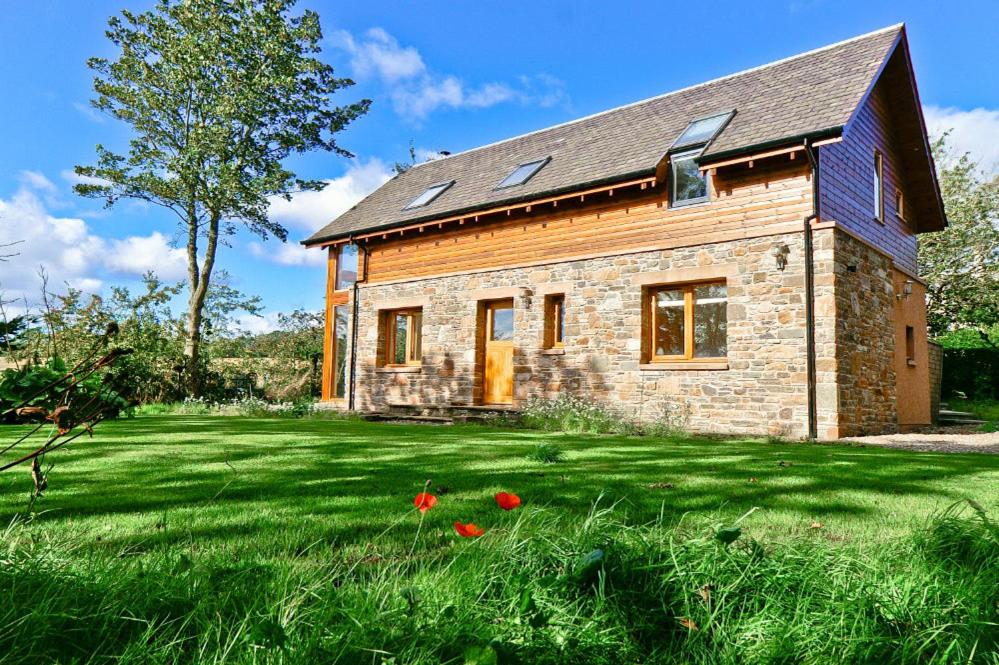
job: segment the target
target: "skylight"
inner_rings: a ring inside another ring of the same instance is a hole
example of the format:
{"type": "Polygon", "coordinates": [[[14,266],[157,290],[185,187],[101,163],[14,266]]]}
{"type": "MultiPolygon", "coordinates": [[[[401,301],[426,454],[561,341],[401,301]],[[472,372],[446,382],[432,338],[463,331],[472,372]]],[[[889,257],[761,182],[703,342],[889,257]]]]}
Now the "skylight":
{"type": "Polygon", "coordinates": [[[734,112],[731,111],[692,121],[674,143],[672,150],[706,143],[714,138],[731,118],[734,112]]]}
{"type": "Polygon", "coordinates": [[[403,208],[405,210],[423,207],[430,204],[441,194],[453,185],[455,181],[447,181],[449,182],[435,184],[430,186],[403,208]]]}
{"type": "Polygon", "coordinates": [[[525,163],[520,165],[502,181],[495,187],[498,189],[520,185],[525,183],[550,161],[551,157],[546,158],[525,163]]]}

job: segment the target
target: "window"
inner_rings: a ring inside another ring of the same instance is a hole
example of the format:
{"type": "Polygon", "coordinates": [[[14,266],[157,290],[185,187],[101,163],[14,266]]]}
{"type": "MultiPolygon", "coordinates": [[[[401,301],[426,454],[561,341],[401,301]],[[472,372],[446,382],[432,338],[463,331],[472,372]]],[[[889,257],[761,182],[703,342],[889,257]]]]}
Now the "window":
{"type": "Polygon", "coordinates": [[[875,150],[874,155],[874,202],[875,218],[879,221],[884,222],[884,193],[883,170],[883,158],[880,151],[875,150]]]}
{"type": "Polygon", "coordinates": [[[407,309],[388,311],[384,313],[385,329],[385,349],[384,364],[388,366],[420,365],[422,361],[422,309],[407,309]]]}
{"type": "Polygon", "coordinates": [[[914,367],[916,363],[915,358],[915,347],[914,330],[913,326],[906,326],[906,354],[907,364],[914,367]]]}
{"type": "Polygon", "coordinates": [[[334,306],[333,356],[334,360],[333,394],[334,398],[344,398],[346,394],[346,376],[347,342],[348,306],[334,306]]]}
{"type": "Polygon", "coordinates": [[[698,155],[698,151],[692,151],[671,156],[672,187],[671,194],[671,205],[675,206],[695,203],[707,200],[707,183],[705,175],[701,172],[695,160],[698,155]]]}
{"type": "Polygon", "coordinates": [[[905,221],[905,214],[904,197],[902,192],[900,188],[897,187],[895,197],[896,213],[899,219],[905,221]]]}
{"type": "Polygon", "coordinates": [[[721,359],[727,356],[727,288],[725,283],[713,283],[655,287],[648,290],[649,322],[650,326],[649,335],[650,348],[647,355],[651,362],[665,362],[701,359],[721,359]]]}
{"type": "Polygon", "coordinates": [[[542,168],[550,161],[551,157],[546,158],[525,163],[520,165],[497,185],[496,189],[500,189],[520,185],[525,183],[529,180],[542,168]]]}
{"type": "Polygon", "coordinates": [[[727,123],[734,113],[728,110],[727,112],[705,118],[699,119],[691,122],[674,143],[670,150],[679,149],[692,146],[705,144],[713,139],[727,123]]]}
{"type": "Polygon", "coordinates": [[[358,253],[357,246],[352,244],[348,244],[340,247],[338,251],[336,266],[335,290],[341,290],[349,288],[356,282],[358,271],[358,253]]]}
{"type": "Polygon", "coordinates": [[[564,311],[565,303],[565,294],[546,295],[545,304],[544,347],[548,349],[564,348],[565,329],[564,311]]]}
{"type": "Polygon", "coordinates": [[[403,210],[407,210],[427,206],[445,191],[453,185],[455,181],[435,184],[430,186],[403,208],[403,210]]]}

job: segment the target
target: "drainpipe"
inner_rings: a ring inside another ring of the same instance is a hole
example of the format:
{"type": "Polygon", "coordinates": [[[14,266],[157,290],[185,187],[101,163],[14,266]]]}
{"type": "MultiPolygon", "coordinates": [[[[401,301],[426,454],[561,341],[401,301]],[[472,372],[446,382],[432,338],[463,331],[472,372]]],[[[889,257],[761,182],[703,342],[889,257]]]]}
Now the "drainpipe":
{"type": "MultiPolygon", "coordinates": [[[[357,345],[359,300],[359,284],[367,281],[368,271],[368,263],[369,253],[367,247],[367,240],[363,246],[358,245],[358,252],[363,251],[363,262],[359,259],[359,267],[361,267],[352,288],[353,292],[351,327],[351,338],[350,347],[351,351],[350,376],[348,395],[348,410],[352,412],[355,408],[355,397],[357,356],[356,349],[357,345]]],[[[352,242],[352,238],[347,242],[352,242]]]]}
{"type": "Polygon", "coordinates": [[[808,439],[814,440],[818,437],[816,384],[815,325],[814,300],[814,255],[811,222],[819,218],[819,172],[817,155],[809,138],[804,140],[804,147],[811,167],[812,181],[812,213],[804,218],[805,289],[806,349],[808,439]]]}

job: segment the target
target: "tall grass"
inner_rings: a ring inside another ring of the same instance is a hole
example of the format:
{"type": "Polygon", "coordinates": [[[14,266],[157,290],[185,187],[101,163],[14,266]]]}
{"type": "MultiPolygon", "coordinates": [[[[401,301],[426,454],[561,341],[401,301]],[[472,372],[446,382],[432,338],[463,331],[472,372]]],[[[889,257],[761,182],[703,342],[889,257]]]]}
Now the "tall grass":
{"type": "Polygon", "coordinates": [[[831,542],[819,531],[795,541],[763,544],[743,535],[727,546],[715,538],[722,523],[625,525],[612,508],[594,508],[586,519],[569,519],[553,509],[529,509],[506,515],[483,538],[461,542],[445,532],[425,531],[412,555],[378,539],[349,551],[325,544],[277,560],[240,553],[202,557],[193,541],[187,549],[97,551],[69,542],[53,542],[30,524],[15,523],[5,531],[0,556],[0,661],[14,663],[58,661],[144,663],[200,662],[371,663],[752,663],[998,663],[999,537],[984,513],[952,508],[911,535],[874,550],[831,542]]]}

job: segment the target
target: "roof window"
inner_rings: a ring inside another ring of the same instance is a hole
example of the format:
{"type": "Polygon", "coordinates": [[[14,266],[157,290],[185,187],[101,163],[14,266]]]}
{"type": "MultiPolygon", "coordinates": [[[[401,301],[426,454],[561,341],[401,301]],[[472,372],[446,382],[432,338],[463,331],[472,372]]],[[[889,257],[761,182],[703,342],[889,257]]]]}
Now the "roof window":
{"type": "Polygon", "coordinates": [[[529,180],[542,168],[551,160],[551,156],[529,162],[520,165],[497,185],[496,189],[500,189],[524,184],[529,180]]]}
{"type": "Polygon", "coordinates": [[[705,144],[713,140],[733,116],[734,111],[728,111],[723,113],[691,121],[672,146],[670,150],[675,150],[705,144]]]}
{"type": "Polygon", "coordinates": [[[403,210],[407,210],[427,206],[455,183],[453,180],[447,182],[435,184],[430,186],[403,208],[403,210]]]}

